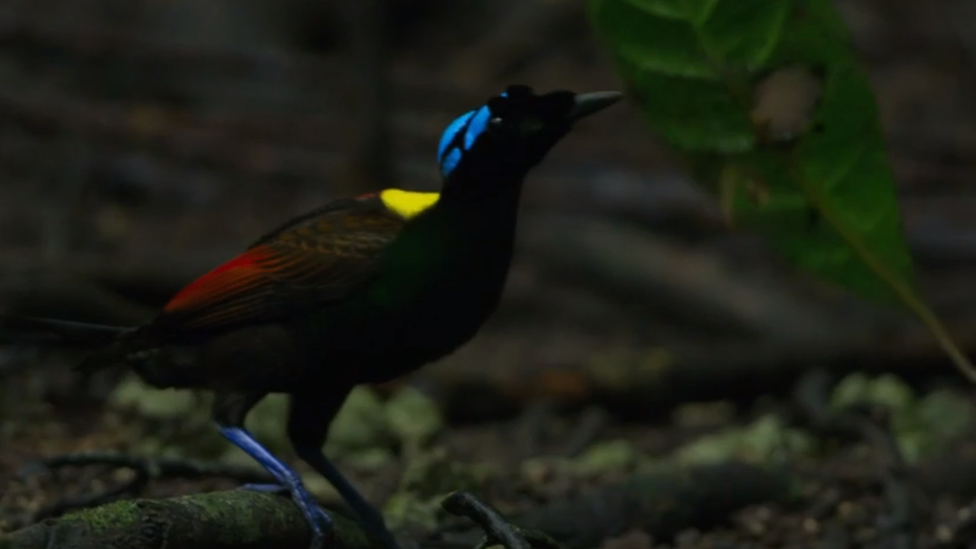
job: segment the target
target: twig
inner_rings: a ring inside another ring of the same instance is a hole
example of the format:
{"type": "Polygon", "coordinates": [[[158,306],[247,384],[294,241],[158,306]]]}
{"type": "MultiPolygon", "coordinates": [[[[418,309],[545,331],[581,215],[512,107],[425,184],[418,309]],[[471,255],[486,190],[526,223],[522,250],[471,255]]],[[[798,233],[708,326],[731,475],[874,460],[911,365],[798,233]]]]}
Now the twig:
{"type": "Polygon", "coordinates": [[[559,549],[559,545],[551,538],[540,531],[531,531],[523,530],[507,521],[498,511],[469,492],[459,491],[451,494],[443,500],[442,507],[448,512],[457,516],[464,516],[470,519],[485,531],[485,536],[475,548],[484,549],[492,545],[500,544],[509,549],[559,549]]]}

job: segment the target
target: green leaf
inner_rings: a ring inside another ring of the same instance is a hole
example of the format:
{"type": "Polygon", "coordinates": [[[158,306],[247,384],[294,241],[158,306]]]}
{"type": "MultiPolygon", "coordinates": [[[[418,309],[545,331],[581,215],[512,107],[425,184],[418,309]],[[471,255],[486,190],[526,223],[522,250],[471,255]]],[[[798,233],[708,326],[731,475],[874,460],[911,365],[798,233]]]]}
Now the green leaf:
{"type": "MultiPolygon", "coordinates": [[[[926,323],[961,369],[970,367],[933,314],[915,294],[912,260],[905,242],[893,175],[889,167],[872,89],[851,48],[845,26],[829,0],[589,0],[590,16],[598,33],[607,46],[634,99],[640,104],[652,130],[685,155],[699,181],[718,195],[730,220],[765,236],[772,247],[802,269],[874,301],[908,307],[926,323]]],[[[976,372],[965,374],[976,381],[976,372]]]]}
{"type": "Polygon", "coordinates": [[[688,152],[702,181],[717,190],[728,189],[733,219],[765,235],[773,246],[802,268],[870,298],[902,303],[879,273],[861,259],[849,240],[857,239],[881,261],[888,276],[912,284],[912,262],[903,238],[892,173],[888,167],[872,92],[848,45],[845,29],[827,0],[592,0],[593,19],[654,130],[678,149],[688,152]],[[796,133],[801,133],[785,143],[764,138],[763,120],[756,120],[755,110],[762,110],[763,93],[782,96],[815,92],[819,100],[796,133]],[[799,69],[822,72],[822,79],[811,76],[806,84],[818,90],[793,89],[804,84],[784,81],[779,89],[760,88],[764,81],[776,84],[776,75],[799,69]]]}

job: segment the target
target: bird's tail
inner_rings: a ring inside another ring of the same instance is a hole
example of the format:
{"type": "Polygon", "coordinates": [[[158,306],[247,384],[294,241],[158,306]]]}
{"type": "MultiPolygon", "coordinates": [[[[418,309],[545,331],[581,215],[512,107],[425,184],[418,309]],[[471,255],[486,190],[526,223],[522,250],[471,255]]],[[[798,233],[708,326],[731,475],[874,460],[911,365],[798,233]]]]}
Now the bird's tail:
{"type": "Polygon", "coordinates": [[[99,346],[132,329],[130,328],[89,323],[54,319],[30,317],[7,316],[0,318],[0,333],[5,341],[11,342],[28,341],[36,341],[42,337],[54,338],[68,345],[99,346]]]}
{"type": "Polygon", "coordinates": [[[32,317],[0,316],[0,343],[44,343],[57,345],[76,346],[99,349],[73,368],[82,371],[93,371],[117,362],[124,350],[124,343],[136,332],[137,328],[105,325],[65,320],[32,317]]]}

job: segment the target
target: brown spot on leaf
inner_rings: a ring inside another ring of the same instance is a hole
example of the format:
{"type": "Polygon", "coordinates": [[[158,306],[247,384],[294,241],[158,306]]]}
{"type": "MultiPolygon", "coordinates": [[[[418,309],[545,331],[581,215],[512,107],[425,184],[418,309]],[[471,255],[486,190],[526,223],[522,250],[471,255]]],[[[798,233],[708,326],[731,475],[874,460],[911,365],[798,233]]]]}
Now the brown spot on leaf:
{"type": "Polygon", "coordinates": [[[798,65],[785,67],[772,72],[757,84],[754,89],[753,106],[750,116],[759,133],[761,141],[772,142],[792,141],[812,125],[812,118],[822,94],[824,77],[824,69],[812,68],[798,65]]]}

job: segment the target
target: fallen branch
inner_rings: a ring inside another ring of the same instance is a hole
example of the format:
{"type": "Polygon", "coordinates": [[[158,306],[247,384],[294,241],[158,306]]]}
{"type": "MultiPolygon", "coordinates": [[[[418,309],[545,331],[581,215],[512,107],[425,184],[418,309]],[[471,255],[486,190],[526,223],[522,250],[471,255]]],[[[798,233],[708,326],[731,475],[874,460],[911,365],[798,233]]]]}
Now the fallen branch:
{"type": "Polygon", "coordinates": [[[508,549],[559,549],[559,545],[552,538],[538,530],[524,530],[513,524],[504,517],[495,509],[472,494],[464,491],[459,491],[451,494],[442,501],[442,509],[454,515],[467,517],[477,524],[486,534],[475,548],[484,549],[493,545],[501,545],[508,549]]]}
{"type": "MultiPolygon", "coordinates": [[[[0,535],[0,549],[81,549],[178,547],[182,549],[234,549],[243,548],[308,549],[311,537],[308,527],[300,511],[287,497],[248,490],[232,490],[162,499],[139,499],[122,501],[69,514],[57,519],[49,519],[6,535],[0,535]]],[[[381,542],[372,539],[353,521],[335,512],[330,512],[335,524],[334,536],[327,549],[353,549],[382,548],[381,542]]]]}

